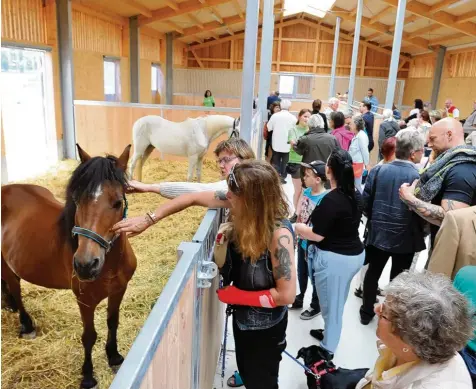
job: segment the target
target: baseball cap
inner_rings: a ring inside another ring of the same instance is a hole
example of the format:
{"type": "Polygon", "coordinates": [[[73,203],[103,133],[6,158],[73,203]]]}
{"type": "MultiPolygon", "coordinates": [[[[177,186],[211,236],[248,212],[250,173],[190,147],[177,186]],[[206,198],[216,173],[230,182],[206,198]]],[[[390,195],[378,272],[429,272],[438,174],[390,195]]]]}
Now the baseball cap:
{"type": "Polygon", "coordinates": [[[311,169],[318,177],[325,179],[326,177],[326,170],[325,172],[326,163],[322,161],[318,160],[307,163],[301,162],[301,166],[311,169]]]}

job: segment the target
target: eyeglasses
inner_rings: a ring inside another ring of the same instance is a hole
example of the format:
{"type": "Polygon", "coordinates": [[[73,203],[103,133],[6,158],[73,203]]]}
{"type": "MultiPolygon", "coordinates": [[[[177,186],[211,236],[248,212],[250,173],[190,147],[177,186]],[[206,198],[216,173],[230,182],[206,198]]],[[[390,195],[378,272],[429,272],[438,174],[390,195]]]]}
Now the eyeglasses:
{"type": "Polygon", "coordinates": [[[389,316],[384,315],[383,312],[384,302],[383,302],[379,304],[377,308],[378,312],[378,316],[381,318],[385,319],[385,320],[390,322],[391,320],[387,317],[389,316]]]}
{"type": "Polygon", "coordinates": [[[239,186],[236,179],[234,172],[234,167],[236,166],[233,166],[230,171],[228,178],[228,182],[230,186],[230,189],[232,189],[232,191],[236,192],[239,190],[239,186]],[[233,190],[232,186],[233,184],[236,188],[237,189],[233,190]]]}
{"type": "Polygon", "coordinates": [[[219,166],[224,165],[238,158],[239,157],[233,156],[235,157],[223,157],[217,160],[217,163],[219,166]]]}

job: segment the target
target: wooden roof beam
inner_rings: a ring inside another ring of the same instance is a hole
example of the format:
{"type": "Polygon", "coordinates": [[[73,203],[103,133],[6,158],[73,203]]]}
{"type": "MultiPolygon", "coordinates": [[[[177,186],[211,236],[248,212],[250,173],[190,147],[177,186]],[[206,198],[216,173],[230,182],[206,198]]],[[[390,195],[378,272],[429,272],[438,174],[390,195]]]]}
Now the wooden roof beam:
{"type": "Polygon", "coordinates": [[[378,21],[385,15],[394,9],[390,6],[383,9],[383,10],[379,12],[371,18],[370,17],[369,23],[372,24],[373,24],[378,21]]]}
{"type": "Polygon", "coordinates": [[[376,38],[382,35],[380,32],[375,32],[377,33],[372,34],[367,37],[364,38],[365,41],[371,41],[376,38]]]}
{"type": "Polygon", "coordinates": [[[444,0],[440,2],[431,6],[429,11],[431,15],[432,14],[433,14],[440,11],[441,10],[443,10],[449,6],[456,3],[460,1],[461,0],[444,0]]]}
{"type": "Polygon", "coordinates": [[[163,7],[159,9],[152,11],[152,17],[139,16],[139,25],[141,26],[149,24],[154,22],[161,21],[165,21],[171,18],[195,12],[207,7],[212,7],[227,3],[231,0],[207,0],[205,5],[201,2],[197,0],[189,0],[181,3],[177,3],[178,10],[174,10],[169,7],[163,7]]]}
{"type": "Polygon", "coordinates": [[[468,21],[476,17],[476,9],[475,11],[471,11],[461,15],[457,17],[455,22],[458,23],[463,23],[468,21]]]}
{"type": "Polygon", "coordinates": [[[205,28],[204,24],[197,19],[193,14],[189,14],[188,17],[192,20],[193,24],[201,30],[204,30],[205,28]]]}
{"type": "MultiPolygon", "coordinates": [[[[366,28],[370,28],[383,34],[393,36],[393,33],[389,30],[390,26],[383,24],[379,22],[378,23],[370,24],[370,18],[362,17],[361,25],[366,28]]],[[[402,40],[415,46],[421,48],[425,49],[429,49],[428,41],[422,38],[407,38],[408,34],[404,32],[402,36],[402,40]]],[[[355,20],[349,15],[342,14],[342,18],[345,20],[350,21],[355,23],[355,20]]],[[[346,11],[337,7],[333,7],[338,11],[346,11]]],[[[394,1],[390,0],[388,1],[394,1]]]]}
{"type": "Polygon", "coordinates": [[[410,38],[421,36],[424,34],[435,31],[436,30],[441,28],[441,25],[437,24],[432,24],[430,25],[422,28],[414,31],[414,32],[409,33],[407,37],[410,38]]]}
{"type": "MultiPolygon", "coordinates": [[[[476,37],[476,24],[469,22],[460,23],[456,23],[457,17],[448,13],[443,11],[439,11],[433,14],[430,14],[431,6],[425,4],[418,1],[413,1],[409,4],[407,4],[406,10],[411,13],[421,17],[426,18],[442,25],[466,34],[467,35],[476,37]]],[[[383,2],[396,8],[398,7],[398,0],[380,0],[383,2]]]]}
{"type": "Polygon", "coordinates": [[[169,21],[162,22],[167,25],[171,30],[176,31],[181,34],[185,33],[184,32],[184,30],[178,26],[178,25],[173,22],[169,21]]]}
{"type": "Polygon", "coordinates": [[[223,19],[220,15],[218,11],[214,7],[210,7],[209,11],[212,15],[219,23],[224,24],[224,20],[223,19]]]}
{"type": "MultiPolygon", "coordinates": [[[[178,4],[171,0],[164,0],[164,2],[167,6],[175,11],[178,11],[179,9],[178,4]]],[[[148,16],[151,17],[153,16],[148,16]]]]}
{"type": "Polygon", "coordinates": [[[243,20],[244,18],[244,14],[238,1],[239,0],[233,0],[232,2],[233,6],[239,17],[243,20]]]}
{"type": "Polygon", "coordinates": [[[120,0],[120,2],[128,6],[129,6],[139,13],[145,17],[152,17],[152,11],[146,7],[134,0],[120,0]]]}
{"type": "Polygon", "coordinates": [[[462,38],[467,36],[466,34],[462,33],[458,33],[451,35],[437,38],[435,39],[430,40],[430,45],[435,46],[433,45],[438,45],[445,42],[453,40],[462,38]]]}

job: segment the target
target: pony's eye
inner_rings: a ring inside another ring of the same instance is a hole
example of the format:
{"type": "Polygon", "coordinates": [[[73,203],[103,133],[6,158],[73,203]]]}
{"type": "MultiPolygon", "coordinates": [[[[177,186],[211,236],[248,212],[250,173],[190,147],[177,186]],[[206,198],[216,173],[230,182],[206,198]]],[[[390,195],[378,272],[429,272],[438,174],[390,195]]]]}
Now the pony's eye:
{"type": "Polygon", "coordinates": [[[114,209],[120,209],[122,205],[122,201],[118,200],[120,201],[116,201],[113,206],[114,209]]]}

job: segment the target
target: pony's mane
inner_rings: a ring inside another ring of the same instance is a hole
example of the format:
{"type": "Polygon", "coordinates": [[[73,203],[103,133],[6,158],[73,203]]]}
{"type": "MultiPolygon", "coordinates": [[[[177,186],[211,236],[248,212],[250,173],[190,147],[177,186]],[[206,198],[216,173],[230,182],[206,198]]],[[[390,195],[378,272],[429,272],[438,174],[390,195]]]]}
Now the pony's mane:
{"type": "Polygon", "coordinates": [[[93,199],[98,187],[106,183],[119,185],[125,188],[127,184],[127,177],[125,172],[117,166],[118,159],[110,154],[105,157],[94,157],[79,165],[73,172],[66,189],[66,202],[65,207],[58,221],[60,232],[65,239],[70,242],[75,251],[77,244],[76,239],[73,239],[71,232],[75,224],[76,203],[84,199],[93,199]]]}

